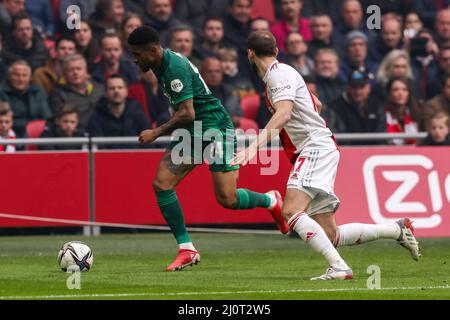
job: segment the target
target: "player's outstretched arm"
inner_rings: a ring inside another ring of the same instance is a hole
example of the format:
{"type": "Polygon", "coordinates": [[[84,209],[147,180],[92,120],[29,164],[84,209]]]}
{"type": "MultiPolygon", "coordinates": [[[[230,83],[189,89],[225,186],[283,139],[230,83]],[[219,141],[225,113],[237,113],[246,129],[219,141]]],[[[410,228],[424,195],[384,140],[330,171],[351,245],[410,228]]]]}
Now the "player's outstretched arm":
{"type": "Polygon", "coordinates": [[[175,112],[173,114],[169,121],[154,129],[150,129],[142,131],[139,137],[139,143],[144,144],[151,143],[159,137],[169,133],[173,130],[177,128],[185,127],[192,123],[195,119],[195,111],[193,105],[193,99],[189,99],[182,102],[178,105],[178,110],[175,112]]]}
{"type": "Polygon", "coordinates": [[[236,154],[230,163],[230,165],[238,165],[240,164],[245,165],[255,156],[257,152],[260,147],[266,145],[268,141],[271,141],[274,137],[278,136],[279,132],[286,124],[290,120],[292,111],[293,110],[294,102],[290,100],[283,100],[274,104],[275,112],[266,126],[259,134],[256,140],[251,143],[249,147],[236,154]]]}

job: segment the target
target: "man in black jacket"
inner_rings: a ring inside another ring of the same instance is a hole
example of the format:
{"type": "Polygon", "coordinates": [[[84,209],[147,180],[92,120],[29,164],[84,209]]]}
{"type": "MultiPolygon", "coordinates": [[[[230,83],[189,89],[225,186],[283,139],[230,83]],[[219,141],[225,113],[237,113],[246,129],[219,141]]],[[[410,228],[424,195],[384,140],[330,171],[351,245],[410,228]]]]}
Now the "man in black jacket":
{"type": "Polygon", "coordinates": [[[90,119],[88,124],[87,131],[93,136],[112,137],[125,136],[136,136],[142,131],[149,128],[149,122],[138,102],[127,98],[128,94],[128,90],[125,79],[118,75],[114,75],[107,79],[104,97],[98,102],[97,107],[90,119]]]}
{"type": "Polygon", "coordinates": [[[170,30],[181,23],[181,21],[177,19],[173,13],[173,9],[170,0],[146,0],[146,10],[144,16],[144,24],[153,28],[158,31],[161,40],[161,44],[165,47],[167,47],[169,43],[169,34],[170,30]]]}
{"type": "Polygon", "coordinates": [[[5,45],[4,55],[5,63],[9,65],[17,60],[25,60],[31,67],[33,71],[37,68],[45,65],[50,58],[50,56],[42,38],[38,32],[33,29],[33,26],[31,16],[24,12],[22,12],[13,17],[11,25],[12,31],[10,36],[5,37],[4,41],[5,45]]]}
{"type": "MultiPolygon", "coordinates": [[[[384,132],[386,131],[384,115],[383,109],[375,99],[370,99],[371,86],[370,82],[371,80],[369,75],[366,71],[354,70],[349,76],[348,83],[344,92],[336,99],[329,104],[329,112],[334,114],[335,123],[331,124],[335,132],[340,133],[357,133],[384,132]]],[[[368,144],[365,141],[359,143],[368,144]]]]}

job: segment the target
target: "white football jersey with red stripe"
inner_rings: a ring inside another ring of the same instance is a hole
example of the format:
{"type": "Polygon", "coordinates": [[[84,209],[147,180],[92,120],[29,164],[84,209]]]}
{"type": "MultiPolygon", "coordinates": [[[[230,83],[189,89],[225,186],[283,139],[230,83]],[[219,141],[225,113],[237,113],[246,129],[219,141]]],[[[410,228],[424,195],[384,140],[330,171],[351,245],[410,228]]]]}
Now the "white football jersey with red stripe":
{"type": "Polygon", "coordinates": [[[311,94],[309,91],[303,78],[295,69],[288,65],[274,61],[271,65],[263,78],[266,88],[266,102],[270,111],[274,113],[273,105],[278,102],[284,100],[289,100],[294,102],[291,118],[280,132],[280,139],[286,153],[292,163],[303,150],[308,149],[337,148],[334,137],[330,129],[326,125],[325,120],[320,116],[311,94]]]}

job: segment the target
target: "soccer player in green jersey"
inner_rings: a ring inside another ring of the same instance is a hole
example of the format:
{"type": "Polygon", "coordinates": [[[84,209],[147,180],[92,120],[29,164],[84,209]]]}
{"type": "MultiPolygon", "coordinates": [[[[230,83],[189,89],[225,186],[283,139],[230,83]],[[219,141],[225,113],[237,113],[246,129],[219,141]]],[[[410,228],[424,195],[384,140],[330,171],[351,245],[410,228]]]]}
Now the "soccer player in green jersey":
{"type": "MultiPolygon", "coordinates": [[[[212,174],[216,199],[223,207],[231,209],[250,209],[258,207],[268,208],[282,234],[290,230],[281,215],[282,199],[278,191],[274,190],[264,194],[254,192],[247,189],[237,189],[237,183],[239,166],[232,166],[228,165],[237,149],[237,143],[233,125],[231,119],[226,110],[219,100],[213,96],[195,66],[191,64],[187,58],[177,53],[161,48],[158,33],[152,28],[143,26],[136,29],[130,34],[128,41],[136,63],[144,73],[151,69],[155,74],[164,93],[169,99],[173,108],[174,112],[170,120],[157,128],[145,130],[138,136],[141,144],[151,143],[160,136],[165,135],[178,128],[184,128],[188,130],[191,142],[200,139],[201,155],[206,148],[210,148],[213,142],[215,156],[219,155],[220,161],[210,162],[210,170],[212,174]],[[221,136],[223,141],[213,141],[207,136],[211,131],[215,132],[214,137],[221,136]]],[[[181,161],[174,159],[176,155],[175,148],[185,140],[172,142],[169,146],[160,162],[153,185],[161,212],[175,237],[179,247],[179,252],[174,262],[166,268],[167,271],[183,269],[200,261],[200,255],[194,246],[186,229],[182,209],[176,195],[175,188],[199,163],[195,160],[199,154],[198,148],[193,147],[194,151],[188,155],[191,161],[181,161]]]]}

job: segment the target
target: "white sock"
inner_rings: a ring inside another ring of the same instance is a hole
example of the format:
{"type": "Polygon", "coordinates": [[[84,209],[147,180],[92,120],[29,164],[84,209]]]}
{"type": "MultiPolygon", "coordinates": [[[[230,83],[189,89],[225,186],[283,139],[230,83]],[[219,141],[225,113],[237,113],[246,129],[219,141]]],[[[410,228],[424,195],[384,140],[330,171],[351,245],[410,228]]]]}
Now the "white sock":
{"type": "Polygon", "coordinates": [[[277,201],[277,200],[274,194],[270,193],[266,193],[267,197],[268,195],[270,199],[270,204],[268,208],[269,209],[271,209],[276,205],[277,201]]]}
{"type": "Polygon", "coordinates": [[[339,226],[336,233],[336,237],[333,243],[335,247],[342,246],[351,245],[355,245],[372,241],[380,239],[398,239],[401,231],[400,226],[396,223],[391,224],[387,225],[377,224],[369,224],[352,223],[339,226]]]}
{"type": "Polygon", "coordinates": [[[192,242],[187,242],[189,243],[185,243],[179,244],[179,249],[189,250],[196,251],[197,251],[194,246],[192,242]]]}
{"type": "Polygon", "coordinates": [[[345,270],[349,269],[349,267],[341,257],[329,239],[320,225],[305,213],[301,212],[296,214],[289,219],[288,223],[292,230],[296,231],[303,240],[307,243],[317,252],[321,254],[328,262],[330,266],[345,270]]]}

